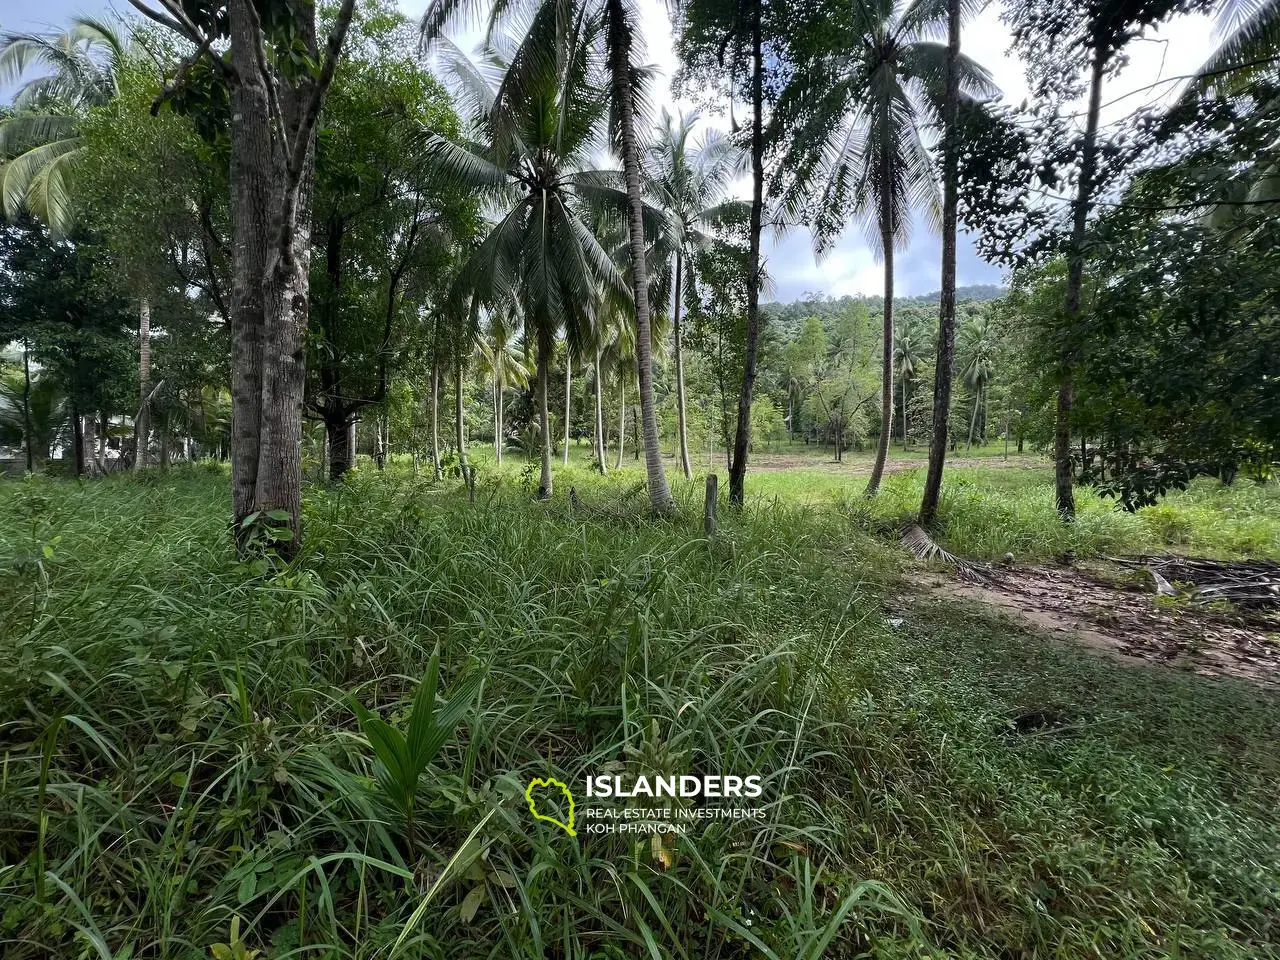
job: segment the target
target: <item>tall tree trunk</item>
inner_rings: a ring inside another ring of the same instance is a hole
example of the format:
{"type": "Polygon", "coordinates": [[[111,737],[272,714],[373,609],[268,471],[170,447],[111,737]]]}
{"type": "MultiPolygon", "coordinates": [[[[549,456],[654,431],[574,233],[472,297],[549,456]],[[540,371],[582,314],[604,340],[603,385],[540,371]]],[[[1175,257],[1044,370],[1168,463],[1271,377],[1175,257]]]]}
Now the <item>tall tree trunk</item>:
{"type": "MultiPolygon", "coordinates": [[[[893,369],[892,354],[893,332],[893,296],[894,282],[893,227],[889,192],[884,190],[881,199],[881,233],[884,258],[884,283],[882,389],[882,417],[875,462],[864,495],[871,498],[877,494],[885,468],[891,433],[893,409],[893,369]]],[[[882,182],[887,183],[889,163],[886,150],[882,157],[882,182]]]]}
{"type": "Polygon", "coordinates": [[[678,249],[675,256],[675,287],[673,309],[674,354],[676,373],[676,384],[680,465],[686,479],[693,478],[688,446],[686,401],[684,377],[684,359],[683,355],[681,318],[682,310],[682,276],[683,258],[682,251],[678,249]]]}
{"type": "Polygon", "coordinates": [[[459,464],[463,471],[463,479],[466,480],[466,472],[467,460],[465,438],[465,414],[463,398],[463,364],[462,359],[459,355],[455,362],[455,438],[458,454],[459,464]]]}
{"type": "Polygon", "coordinates": [[[149,436],[150,416],[149,405],[147,401],[150,388],[150,304],[148,298],[142,297],[139,306],[139,412],[135,427],[135,443],[134,472],[139,471],[145,466],[149,436]]]}
{"type": "Polygon", "coordinates": [[[612,60],[610,69],[628,203],[628,231],[632,286],[637,328],[636,355],[638,371],[639,402],[643,424],[647,482],[652,509],[659,514],[671,513],[674,506],[661,458],[653,383],[653,358],[647,265],[645,253],[639,148],[635,127],[635,107],[631,85],[633,75],[631,60],[634,24],[629,20],[632,14],[624,0],[607,0],[606,16],[612,60]]]}
{"type": "Polygon", "coordinates": [[[269,211],[273,181],[278,175],[271,135],[266,119],[269,115],[267,89],[258,77],[253,52],[261,42],[250,0],[230,0],[228,11],[231,43],[237,71],[246,75],[231,86],[231,113],[237,118],[231,137],[230,175],[231,189],[230,208],[233,235],[231,329],[231,384],[232,402],[231,459],[233,513],[237,522],[253,513],[256,496],[262,412],[263,344],[266,319],[263,280],[273,239],[269,211]]]}
{"type": "Polygon", "coordinates": [[[79,478],[83,476],[85,471],[85,461],[83,419],[77,402],[73,400],[72,405],[72,443],[74,450],[73,457],[75,477],[79,478]]]}
{"type": "MultiPolygon", "coordinates": [[[[1102,43],[1095,43],[1090,84],[1089,102],[1077,194],[1074,205],[1071,239],[1067,254],[1068,264],[1065,304],[1068,324],[1074,328],[1080,321],[1084,263],[1083,245],[1097,160],[1097,135],[1106,58],[1102,43]]],[[[1071,411],[1074,399],[1073,368],[1075,357],[1069,350],[1061,359],[1055,426],[1055,490],[1057,511],[1064,521],[1073,521],[1076,512],[1071,465],[1071,411]]]]}
{"type": "Polygon", "coordinates": [[[495,372],[494,391],[494,432],[495,458],[497,466],[501,467],[503,455],[503,390],[500,376],[495,372]]]}
{"type": "Polygon", "coordinates": [[[904,454],[908,449],[907,424],[907,378],[904,370],[901,380],[901,387],[902,403],[901,407],[902,415],[902,430],[903,448],[904,454]]]}
{"type": "Polygon", "coordinates": [[[99,426],[97,438],[97,448],[96,457],[98,471],[105,474],[107,469],[107,436],[110,422],[108,412],[102,411],[99,415],[99,426]]]}
{"type": "Polygon", "coordinates": [[[438,482],[442,477],[439,424],[439,395],[440,367],[438,358],[433,357],[433,361],[431,377],[431,434],[433,471],[434,477],[438,482]]]}
{"type": "Polygon", "coordinates": [[[751,138],[752,192],[749,225],[749,251],[747,269],[747,321],[742,384],[738,402],[737,423],[729,470],[729,501],[731,505],[742,507],[751,429],[751,413],[760,329],[759,293],[760,287],[760,239],[763,211],[764,150],[763,101],[762,0],[753,0],[751,8],[751,28],[752,67],[751,96],[753,113],[751,138]]]}
{"type": "Polygon", "coordinates": [[[571,400],[572,375],[571,370],[571,357],[566,343],[566,354],[565,403],[563,465],[567,467],[569,463],[571,400]]]}
{"type": "MultiPolygon", "coordinates": [[[[26,463],[26,470],[29,474],[34,471],[33,431],[33,424],[31,412],[31,398],[32,382],[30,366],[29,340],[23,339],[23,363],[24,379],[22,403],[23,409],[24,435],[24,443],[26,463]]],[[[46,449],[45,455],[49,454],[46,449]]]]}
{"type": "Polygon", "coordinates": [[[339,481],[352,467],[354,456],[354,447],[352,443],[352,425],[343,418],[325,422],[325,430],[329,456],[329,479],[334,482],[339,481]]]}
{"type": "Polygon", "coordinates": [[[169,444],[171,421],[171,414],[167,409],[163,415],[159,440],[160,458],[160,466],[162,470],[168,470],[170,463],[170,453],[169,444]]]}
{"type": "Polygon", "coordinates": [[[633,406],[632,410],[633,432],[636,436],[636,440],[633,444],[633,459],[638,461],[642,444],[642,439],[637,421],[638,419],[638,413],[637,408],[633,406]]]}
{"type": "Polygon", "coordinates": [[[309,312],[311,198],[314,176],[315,127],[353,13],[353,0],[343,0],[325,51],[316,44],[314,4],[289,6],[296,42],[315,60],[324,59],[318,74],[306,70],[288,79],[263,59],[264,40],[256,8],[250,0],[230,0],[228,7],[231,81],[231,207],[233,232],[232,357],[233,434],[232,495],[237,538],[242,547],[253,537],[255,524],[245,520],[283,511],[287,535],[275,539],[275,550],[289,558],[300,546],[302,406],[306,359],[304,338],[309,312]]]}
{"type": "Polygon", "coordinates": [[[981,398],[981,385],[979,385],[978,391],[975,395],[973,411],[971,417],[971,421],[967,439],[966,454],[971,451],[981,398]]]}
{"type": "Polygon", "coordinates": [[[538,333],[537,380],[541,450],[541,470],[538,494],[539,499],[550,499],[553,491],[553,484],[551,463],[552,453],[548,393],[551,354],[553,350],[552,335],[549,330],[543,329],[538,333]]]}
{"type": "Polygon", "coordinates": [[[597,350],[594,374],[595,428],[595,450],[597,466],[602,475],[607,473],[605,446],[605,431],[604,424],[600,350],[597,350]]]}
{"type": "Polygon", "coordinates": [[[625,442],[626,408],[625,379],[619,382],[619,429],[617,459],[616,458],[615,469],[621,469],[625,442]]]}

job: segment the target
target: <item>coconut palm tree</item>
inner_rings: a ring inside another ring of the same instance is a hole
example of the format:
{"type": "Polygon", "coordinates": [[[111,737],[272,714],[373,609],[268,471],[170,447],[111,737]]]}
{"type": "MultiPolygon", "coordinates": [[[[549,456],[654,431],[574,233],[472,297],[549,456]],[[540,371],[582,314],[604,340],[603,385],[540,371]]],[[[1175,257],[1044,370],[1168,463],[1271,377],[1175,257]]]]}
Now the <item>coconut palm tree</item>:
{"type": "MultiPolygon", "coordinates": [[[[6,216],[12,219],[25,210],[46,223],[54,237],[66,236],[77,222],[72,180],[75,162],[85,146],[76,126],[89,110],[106,106],[118,95],[120,74],[130,54],[130,41],[119,26],[98,18],[77,16],[63,32],[8,34],[0,38],[0,86],[21,82],[13,99],[13,114],[0,122],[0,198],[6,216]],[[23,77],[34,71],[36,75],[22,82],[23,77]]],[[[139,412],[135,428],[135,470],[145,463],[148,430],[150,385],[150,304],[142,297],[139,310],[139,412]]]]}
{"type": "MultiPolygon", "coordinates": [[[[963,326],[960,333],[960,370],[962,381],[974,392],[974,406],[969,431],[966,451],[971,449],[980,407],[984,407],[987,397],[987,388],[994,373],[994,359],[995,346],[991,339],[988,325],[984,317],[963,326]]],[[[986,419],[984,414],[984,435],[986,419]]]]}
{"type": "Polygon", "coordinates": [[[531,372],[525,361],[523,348],[518,342],[519,322],[514,310],[509,310],[491,313],[486,334],[477,340],[476,351],[481,371],[491,384],[494,409],[494,441],[496,462],[501,467],[504,451],[504,418],[505,390],[527,386],[531,372]]]}
{"type": "Polygon", "coordinates": [[[115,26],[103,20],[82,16],[73,18],[66,31],[43,34],[7,34],[0,38],[0,85],[21,84],[13,98],[11,115],[0,122],[0,188],[5,212],[11,219],[24,209],[43,220],[56,236],[64,236],[74,225],[75,213],[72,201],[71,174],[76,157],[84,148],[76,123],[90,109],[108,104],[117,94],[119,73],[128,55],[128,40],[115,26]],[[36,75],[23,81],[34,70],[36,75]]]}
{"type": "Polygon", "coordinates": [[[907,448],[908,443],[907,414],[907,391],[908,381],[914,377],[923,361],[919,348],[910,332],[905,332],[899,336],[893,351],[893,360],[901,385],[902,439],[904,452],[907,448]]]}
{"type": "Polygon", "coordinates": [[[490,309],[517,306],[536,352],[536,372],[542,452],[540,497],[552,494],[551,451],[547,382],[557,336],[562,333],[573,351],[579,351],[594,324],[598,306],[603,298],[630,299],[626,279],[590,227],[610,204],[618,210],[621,196],[614,172],[593,170],[591,163],[605,144],[608,108],[606,88],[596,53],[601,23],[580,9],[567,24],[550,5],[538,9],[524,42],[508,57],[491,49],[482,68],[445,41],[441,41],[460,105],[469,112],[477,139],[454,142],[428,131],[422,135],[426,152],[439,177],[484,194],[494,215],[494,224],[461,269],[454,297],[473,297],[490,309]]]}
{"type": "MultiPolygon", "coordinates": [[[[850,213],[866,227],[869,243],[883,259],[884,277],[881,426],[876,458],[865,494],[872,497],[878,491],[887,455],[893,415],[893,329],[894,249],[906,246],[913,211],[933,226],[940,218],[940,198],[924,131],[937,124],[945,95],[948,45],[926,39],[947,27],[947,7],[932,0],[866,0],[856,5],[856,34],[845,47],[816,60],[782,92],[778,114],[781,121],[794,119],[798,127],[780,167],[790,173],[781,197],[782,216],[810,220],[816,256],[825,255],[844,230],[850,213]]],[[[962,54],[955,62],[963,95],[984,96],[997,92],[989,72],[962,54]]]]}
{"type": "Polygon", "coordinates": [[[692,476],[688,447],[681,318],[684,296],[696,282],[693,273],[694,254],[714,242],[711,230],[730,221],[744,221],[749,213],[749,203],[726,198],[731,182],[745,162],[745,154],[729,138],[716,131],[709,131],[697,145],[690,143],[698,114],[674,118],[664,109],[647,152],[649,184],[657,203],[666,215],[674,231],[662,240],[662,249],[670,248],[673,296],[672,313],[680,462],[686,479],[692,476]]]}
{"type": "MultiPolygon", "coordinates": [[[[646,473],[652,508],[661,515],[675,509],[661,460],[653,382],[653,336],[650,303],[650,279],[646,256],[646,223],[650,218],[645,208],[641,170],[641,145],[636,130],[649,74],[643,63],[643,44],[635,0],[506,0],[492,4],[488,19],[488,35],[490,39],[507,24],[528,23],[533,25],[520,37],[520,49],[511,57],[512,69],[507,78],[513,91],[539,72],[549,50],[550,37],[538,23],[569,25],[585,22],[595,25],[590,34],[591,53],[603,70],[595,79],[608,113],[607,141],[623,162],[622,208],[628,240],[629,277],[636,335],[639,393],[645,443],[646,473]]],[[[424,43],[436,42],[454,17],[478,14],[484,0],[432,0],[420,24],[424,43]]],[[[573,26],[565,27],[580,37],[587,35],[573,26]]]]}

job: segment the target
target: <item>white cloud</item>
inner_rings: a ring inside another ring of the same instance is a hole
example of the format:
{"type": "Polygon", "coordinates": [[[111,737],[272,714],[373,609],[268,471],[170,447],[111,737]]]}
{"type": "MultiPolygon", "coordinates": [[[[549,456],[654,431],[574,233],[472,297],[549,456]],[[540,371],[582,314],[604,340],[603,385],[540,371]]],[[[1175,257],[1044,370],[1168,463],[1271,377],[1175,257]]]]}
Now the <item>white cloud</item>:
{"type": "MultiPolygon", "coordinates": [[[[1180,87],[1177,79],[1193,72],[1206,59],[1216,43],[1212,20],[1202,15],[1184,15],[1128,46],[1129,62],[1119,76],[1109,79],[1104,90],[1103,124],[1118,124],[1138,106],[1166,101],[1180,87]]],[[[823,263],[815,263],[807,233],[794,233],[777,241],[766,235],[763,251],[775,286],[775,298],[786,301],[814,291],[840,296],[846,294],[877,294],[883,291],[883,273],[858,227],[854,224],[823,263]]],[[[1010,53],[1011,35],[1000,19],[1001,5],[992,3],[964,29],[961,49],[991,70],[1007,102],[1019,103],[1029,95],[1021,62],[1010,53]]],[[[669,87],[677,65],[670,23],[663,0],[638,0],[649,62],[661,70],[652,93],[655,108],[690,111],[692,103],[674,101],[669,87]]],[[[910,248],[897,254],[898,292],[903,295],[925,294],[939,288],[940,241],[920,228],[913,235],[910,248]]],[[[979,260],[970,241],[962,234],[958,268],[959,283],[998,283],[1003,279],[1000,270],[979,260]]],[[[425,8],[426,0],[401,0],[401,10],[417,18],[425,8]]],[[[727,126],[726,117],[711,117],[703,122],[727,126]]],[[[479,39],[478,32],[460,39],[466,44],[479,39]]]]}

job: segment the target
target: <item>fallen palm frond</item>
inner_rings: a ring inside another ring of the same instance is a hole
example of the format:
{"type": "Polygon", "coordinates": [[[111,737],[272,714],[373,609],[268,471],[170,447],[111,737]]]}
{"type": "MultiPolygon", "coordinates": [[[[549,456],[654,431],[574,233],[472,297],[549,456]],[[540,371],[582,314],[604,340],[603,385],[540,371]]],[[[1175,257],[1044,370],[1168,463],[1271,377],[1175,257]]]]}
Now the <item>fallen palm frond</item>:
{"type": "Polygon", "coordinates": [[[939,561],[954,568],[962,579],[975,583],[988,583],[989,579],[982,565],[957,557],[938,544],[928,532],[917,523],[910,523],[901,530],[900,541],[914,556],[923,561],[939,561]]]}
{"type": "Polygon", "coordinates": [[[1190,599],[1206,602],[1222,600],[1241,605],[1262,608],[1280,608],[1280,564],[1260,561],[1225,561],[1168,555],[1107,557],[1108,561],[1119,565],[1145,568],[1168,582],[1191,583],[1190,599]]]}

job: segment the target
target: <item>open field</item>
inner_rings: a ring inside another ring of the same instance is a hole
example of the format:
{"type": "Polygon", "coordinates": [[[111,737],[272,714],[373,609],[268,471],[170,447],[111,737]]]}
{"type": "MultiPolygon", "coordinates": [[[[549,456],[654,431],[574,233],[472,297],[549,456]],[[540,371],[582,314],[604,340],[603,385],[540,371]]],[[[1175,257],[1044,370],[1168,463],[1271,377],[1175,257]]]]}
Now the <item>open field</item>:
{"type": "MultiPolygon", "coordinates": [[[[0,484],[1,727],[5,744],[0,810],[0,936],[6,956],[205,957],[237,927],[242,947],[265,957],[391,957],[416,905],[432,900],[404,940],[403,957],[1189,957],[1280,957],[1279,697],[1259,684],[1103,659],[1087,648],[1046,640],[994,610],[927,591],[919,567],[881,528],[908,506],[919,479],[899,473],[870,507],[859,501],[857,478],[826,504],[796,501],[831,470],[756,473],[746,514],[722,513],[722,534],[710,542],[700,533],[700,484],[676,483],[682,516],[664,523],[645,518],[629,472],[603,480],[575,467],[558,474],[555,501],[534,503],[518,457],[500,473],[483,468],[475,505],[457,487],[364,467],[340,486],[307,490],[304,552],[292,566],[237,561],[228,544],[225,473],[200,466],[85,484],[38,479],[0,484]],[[566,834],[530,818],[522,793],[529,777],[553,775],[573,784],[606,765],[633,772],[731,771],[764,777],[763,821],[704,824],[679,840],[566,834]],[[400,727],[432,649],[441,650],[445,696],[471,674],[485,677],[477,703],[420,783],[415,837],[380,787],[351,697],[400,727]],[[458,850],[472,866],[446,868],[458,850]]],[[[1088,499],[1078,529],[1059,535],[1084,553],[1172,548],[1230,555],[1275,548],[1276,490],[1241,486],[1227,492],[1198,484],[1149,515],[1121,516],[1088,499]]],[[[951,548],[987,556],[1040,537],[1043,472],[995,466],[957,471],[943,510],[951,548]]]]}

